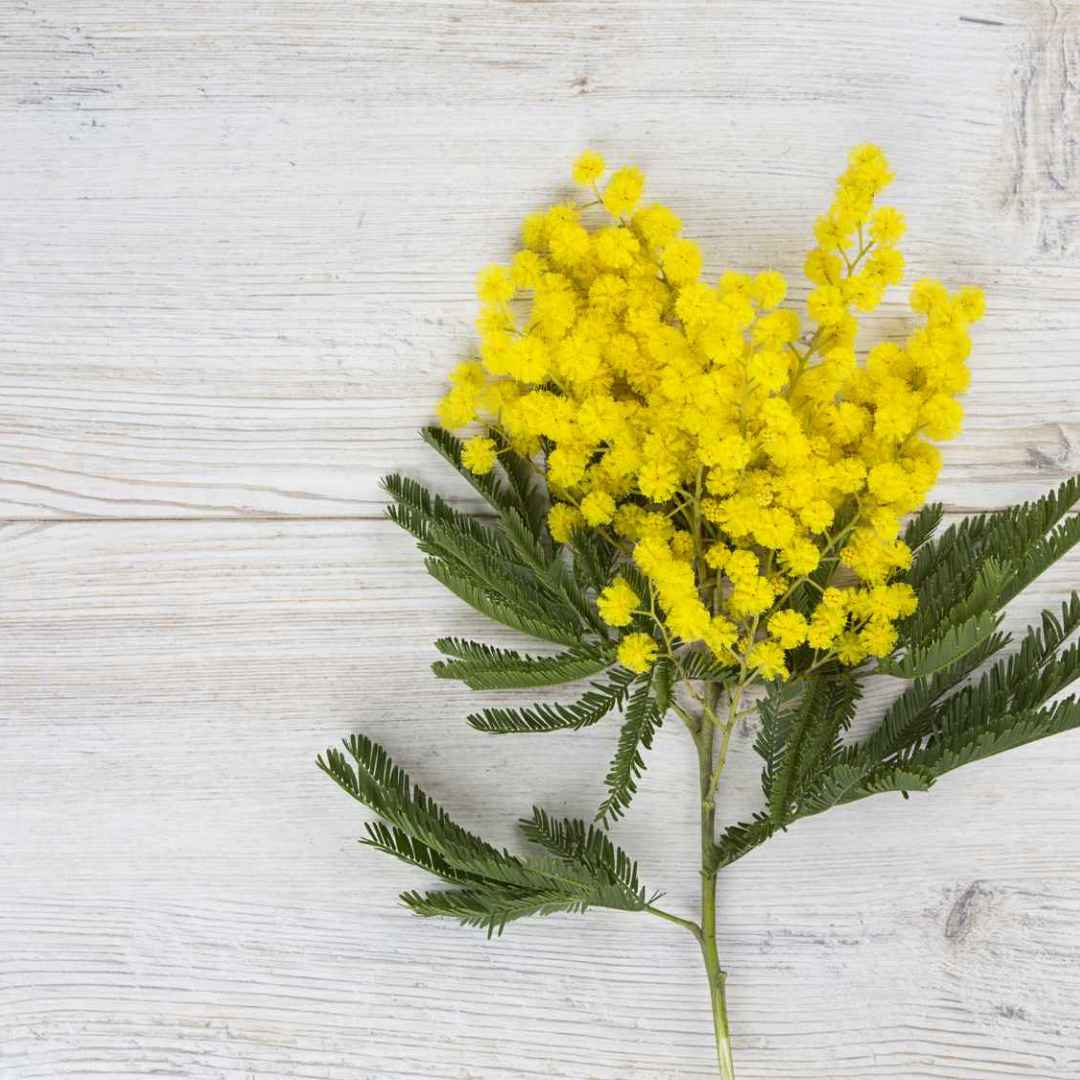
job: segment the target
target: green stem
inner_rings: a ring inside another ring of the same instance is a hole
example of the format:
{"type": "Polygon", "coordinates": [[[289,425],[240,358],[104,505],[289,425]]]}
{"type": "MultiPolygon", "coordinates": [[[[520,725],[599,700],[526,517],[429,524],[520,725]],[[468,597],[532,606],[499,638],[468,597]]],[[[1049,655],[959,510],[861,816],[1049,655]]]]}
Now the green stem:
{"type": "Polygon", "coordinates": [[[698,942],[701,943],[701,930],[698,925],[690,920],[684,919],[671,913],[650,904],[643,909],[648,913],[665,920],[686,930],[693,935],[698,942]]]}
{"type": "Polygon", "coordinates": [[[713,776],[713,758],[717,731],[715,724],[704,722],[696,740],[699,760],[699,778],[701,809],[702,915],[700,943],[710,991],[719,1073],[722,1080],[735,1080],[725,994],[726,973],[720,967],[716,941],[716,894],[717,872],[707,870],[713,860],[712,855],[715,839],[716,810],[711,795],[713,776]]]}
{"type": "Polygon", "coordinates": [[[726,761],[729,746],[732,733],[738,718],[738,712],[745,683],[740,682],[735,689],[729,692],[729,713],[728,718],[721,728],[722,734],[719,753],[712,768],[706,798],[708,809],[715,810],[715,795],[726,761]]]}

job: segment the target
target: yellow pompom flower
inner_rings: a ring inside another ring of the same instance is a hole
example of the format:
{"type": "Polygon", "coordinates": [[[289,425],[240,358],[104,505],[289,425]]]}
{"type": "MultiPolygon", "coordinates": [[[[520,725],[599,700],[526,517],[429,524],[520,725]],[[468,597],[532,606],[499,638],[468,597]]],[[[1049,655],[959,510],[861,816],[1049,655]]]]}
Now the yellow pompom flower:
{"type": "Polygon", "coordinates": [[[594,490],[584,497],[581,503],[580,509],[586,523],[591,526],[597,526],[607,524],[612,521],[615,511],[615,501],[609,493],[599,490],[594,490]]]}
{"type": "Polygon", "coordinates": [[[674,464],[664,459],[656,459],[646,464],[639,476],[638,482],[639,490],[648,498],[656,502],[664,502],[674,494],[678,487],[679,474],[674,464]]]}
{"type": "Polygon", "coordinates": [[[454,386],[438,405],[438,414],[442,425],[451,430],[465,427],[475,419],[477,412],[478,397],[476,388],[470,384],[463,383],[454,386]]]}
{"type": "Polygon", "coordinates": [[[768,621],[768,629],[771,636],[785,649],[793,649],[805,642],[808,630],[807,620],[801,613],[788,609],[777,611],[768,621]]]}
{"type": "Polygon", "coordinates": [[[449,375],[449,381],[453,384],[466,385],[482,391],[486,384],[486,376],[482,365],[476,361],[464,361],[456,366],[449,375]]]}
{"type": "Polygon", "coordinates": [[[617,577],[611,584],[601,591],[597,598],[597,607],[600,615],[604,622],[614,627],[628,626],[632,621],[634,613],[640,604],[640,598],[623,577],[617,577]]]}
{"type": "Polygon", "coordinates": [[[603,157],[597,152],[587,148],[577,159],[574,163],[572,171],[572,178],[575,184],[583,186],[589,186],[595,183],[604,172],[605,164],[603,157]]]}
{"type": "Polygon", "coordinates": [[[913,284],[910,295],[910,303],[913,310],[932,316],[947,311],[949,301],[947,291],[941,283],[931,279],[920,279],[913,284]]]}
{"type": "Polygon", "coordinates": [[[776,271],[765,271],[755,276],[751,284],[750,291],[752,297],[763,309],[773,309],[783,302],[787,293],[787,282],[783,275],[776,271]]]}
{"type": "Polygon", "coordinates": [[[870,233],[876,243],[882,246],[893,246],[904,236],[906,225],[903,213],[892,207],[883,207],[875,213],[871,221],[870,233]]]}
{"type": "Polygon", "coordinates": [[[762,576],[740,582],[734,588],[729,599],[729,609],[738,616],[755,616],[764,613],[770,606],[774,598],[774,590],[770,581],[762,576]]]}
{"type": "Polygon", "coordinates": [[[557,221],[549,226],[547,233],[548,249],[553,260],[564,267],[574,267],[580,264],[589,253],[590,241],[588,231],[577,221],[557,221]]]}
{"type": "Polygon", "coordinates": [[[867,655],[866,649],[857,633],[853,631],[847,631],[839,636],[834,645],[834,650],[837,657],[843,664],[854,665],[860,663],[867,655]]]}
{"type": "Polygon", "coordinates": [[[846,308],[843,294],[839,288],[829,285],[824,285],[810,293],[807,299],[807,310],[811,317],[824,326],[833,326],[839,324],[846,312],[846,308]]]}
{"type": "Polygon", "coordinates": [[[511,266],[511,278],[516,289],[534,289],[540,284],[547,265],[544,259],[536,252],[529,250],[521,250],[514,255],[511,266]]]}
{"type": "Polygon", "coordinates": [[[780,551],[780,562],[793,576],[800,577],[813,573],[817,568],[820,562],[820,551],[816,544],[807,538],[795,538],[786,544],[780,551]]]}
{"type": "Polygon", "coordinates": [[[692,559],[695,552],[695,541],[693,536],[690,532],[683,530],[678,530],[671,539],[671,548],[673,553],[676,558],[688,561],[692,559]]]}
{"type": "Polygon", "coordinates": [[[656,641],[647,634],[638,632],[627,635],[620,641],[617,651],[617,660],[631,672],[642,673],[650,669],[658,653],[658,647],[656,641]]]}
{"type": "Polygon", "coordinates": [[[873,467],[870,471],[867,485],[870,492],[883,502],[890,503],[903,499],[909,489],[909,477],[903,466],[896,462],[888,461],[873,467]]]}
{"type": "Polygon", "coordinates": [[[618,170],[613,174],[605,188],[602,197],[603,204],[610,214],[617,217],[628,214],[640,200],[644,185],[644,177],[639,169],[632,167],[625,167],[618,170]]]}
{"type": "Polygon", "coordinates": [[[829,649],[843,629],[846,622],[846,613],[842,610],[819,605],[809,621],[807,636],[807,642],[813,649],[829,649]]]}
{"type": "Polygon", "coordinates": [[[715,570],[722,570],[726,565],[732,553],[730,548],[720,540],[710,546],[705,554],[705,561],[707,566],[715,570]]]}
{"type": "Polygon", "coordinates": [[[755,670],[766,680],[781,679],[787,679],[790,673],[786,665],[784,650],[778,643],[766,641],[755,643],[750,649],[749,660],[751,668],[755,670]]]}
{"type": "Polygon", "coordinates": [[[489,473],[493,468],[497,459],[497,448],[495,442],[490,438],[478,436],[465,441],[462,446],[461,458],[463,466],[475,475],[483,475],[489,473]]]}
{"type": "Polygon", "coordinates": [[[833,508],[827,501],[820,499],[814,499],[800,509],[799,516],[802,523],[813,532],[819,533],[825,530],[834,520],[835,512],[833,508]]]}
{"type": "Polygon", "coordinates": [[[480,271],[477,277],[476,290],[478,298],[485,303],[494,305],[503,304],[512,299],[515,290],[513,280],[509,271],[504,266],[492,265],[480,271]]]}
{"type": "Polygon", "coordinates": [[[522,242],[527,250],[539,252],[545,243],[547,224],[547,220],[545,215],[537,211],[526,216],[522,224],[521,230],[522,242]]]}
{"type": "Polygon", "coordinates": [[[817,285],[833,285],[840,279],[842,267],[840,258],[831,252],[816,248],[808,253],[804,265],[804,273],[808,280],[817,285]]]}
{"type": "Polygon", "coordinates": [[[859,633],[859,644],[867,656],[879,658],[889,655],[895,647],[898,637],[895,627],[887,619],[874,617],[863,628],[859,633]]]}
{"type": "Polygon", "coordinates": [[[708,611],[702,602],[694,596],[678,600],[670,607],[665,620],[667,626],[676,637],[688,642],[702,639],[710,631],[711,619],[708,611]]]}
{"type": "Polygon", "coordinates": [[[703,636],[705,643],[712,652],[719,655],[727,653],[738,639],[738,629],[735,623],[721,615],[716,615],[711,619],[707,629],[703,636]]]}
{"type": "Polygon", "coordinates": [[[818,244],[824,249],[829,250],[836,248],[843,248],[847,243],[853,230],[851,223],[839,215],[832,213],[819,217],[814,226],[814,234],[818,244]]]}
{"type": "Polygon", "coordinates": [[[933,394],[923,405],[919,414],[919,421],[926,432],[932,439],[945,440],[953,438],[959,433],[963,417],[963,407],[952,397],[943,393],[933,394]]]}
{"type": "Polygon", "coordinates": [[[640,247],[640,242],[631,230],[625,227],[617,226],[603,229],[593,234],[593,253],[602,266],[612,269],[625,271],[635,266],[640,247]]]}
{"type": "Polygon", "coordinates": [[[726,569],[728,577],[736,584],[746,581],[752,580],[758,576],[760,566],[758,556],[748,549],[739,549],[730,553],[726,561],[726,569]]]}
{"type": "Polygon", "coordinates": [[[668,280],[674,285],[683,285],[697,279],[702,269],[702,256],[699,248],[693,241],[686,239],[677,239],[670,242],[665,249],[662,263],[664,272],[668,280]]]}
{"type": "Polygon", "coordinates": [[[667,207],[659,204],[654,204],[636,212],[633,217],[633,224],[649,246],[655,249],[662,249],[679,234],[682,226],[680,219],[667,207]]]}
{"type": "Polygon", "coordinates": [[[580,512],[576,507],[563,503],[555,503],[551,508],[548,514],[548,527],[552,537],[557,543],[568,543],[572,538],[573,531],[583,525],[584,519],[580,512]]]}
{"type": "Polygon", "coordinates": [[[768,391],[777,391],[787,384],[791,364],[788,356],[780,352],[771,350],[764,350],[753,354],[747,365],[747,372],[751,380],[768,391]]]}
{"type": "Polygon", "coordinates": [[[956,304],[958,311],[967,322],[975,322],[980,320],[985,312],[985,296],[981,289],[974,287],[965,287],[960,289],[957,295],[956,304]]]}

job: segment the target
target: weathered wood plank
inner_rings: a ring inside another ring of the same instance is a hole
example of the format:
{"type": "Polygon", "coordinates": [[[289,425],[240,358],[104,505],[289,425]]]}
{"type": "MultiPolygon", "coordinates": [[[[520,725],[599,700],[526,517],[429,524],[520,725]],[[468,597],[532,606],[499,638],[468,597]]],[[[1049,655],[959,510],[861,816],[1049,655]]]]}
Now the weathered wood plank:
{"type": "MultiPolygon", "coordinates": [[[[604,1080],[710,1076],[708,1014],[692,940],[662,924],[606,913],[513,927],[499,943],[451,925],[417,920],[395,905],[394,894],[424,877],[355,844],[364,815],[313,769],[313,754],[354,729],[376,736],[466,822],[499,842],[516,843],[512,821],[535,801],[557,812],[588,815],[598,803],[615,724],[563,736],[497,739],[469,731],[461,717],[482,702],[520,697],[472,694],[430,676],[431,639],[444,633],[484,636],[488,627],[424,575],[407,538],[386,522],[228,522],[7,524],[0,532],[4,752],[0,779],[0,1072],[20,1079],[116,1076],[395,1078],[595,1077],[604,1080]]],[[[925,797],[884,797],[801,824],[729,870],[722,885],[722,948],[730,973],[741,1075],[756,1079],[1074,1077],[1080,1056],[1074,1009],[1080,992],[1080,828],[1078,736],[1067,734],[962,772],[925,797]]],[[[693,912],[696,894],[693,753],[677,727],[663,728],[637,803],[617,832],[672,910],[693,912]]],[[[745,813],[756,801],[757,762],[742,730],[723,800],[725,816],[745,813]]],[[[1017,603],[1017,627],[1075,583],[1080,562],[1073,558],[1017,603]]]]}
{"type": "MultiPolygon", "coordinates": [[[[788,0],[752,7],[681,2],[440,3],[141,5],[137,18],[118,0],[53,5],[12,4],[3,24],[0,108],[8,149],[0,163],[0,516],[13,519],[267,515],[366,516],[379,513],[378,477],[390,467],[439,476],[413,432],[428,419],[449,365],[471,349],[472,275],[485,261],[507,258],[522,214],[566,190],[567,163],[586,142],[647,168],[652,192],[672,202],[704,245],[709,268],[778,266],[797,278],[812,224],[850,145],[870,137],[886,145],[899,173],[894,196],[910,217],[910,273],[985,284],[991,313],[978,330],[968,432],[949,452],[940,492],[956,508],[1002,506],[1080,468],[1080,257],[1077,253],[1076,12],[1050,3],[927,3],[890,8],[877,3],[788,0]]],[[[873,321],[873,332],[895,338],[907,327],[898,293],[873,321]]]]}
{"type": "MultiPolygon", "coordinates": [[[[565,189],[566,162],[587,142],[647,168],[652,192],[672,202],[704,245],[710,270],[771,265],[797,275],[801,248],[848,145],[880,140],[896,164],[912,271],[987,286],[991,312],[978,331],[967,432],[948,452],[939,495],[957,509],[992,507],[1037,494],[1080,467],[1080,188],[1076,154],[1078,11],[1048,0],[883,5],[865,0],[783,0],[756,6],[678,0],[227,5],[12,0],[0,17],[0,441],[0,724],[0,1073],[19,1079],[142,1076],[499,1080],[532,1076],[625,1080],[710,1076],[709,1026],[692,943],[670,928],[602,914],[516,927],[503,942],[408,916],[392,896],[423,879],[353,844],[362,817],[313,770],[313,753],[359,726],[379,738],[470,824],[507,844],[530,802],[586,816],[598,802],[613,726],[541,741],[482,738],[460,722],[480,699],[431,678],[429,638],[484,629],[423,576],[405,538],[378,522],[378,475],[402,468],[463,496],[417,440],[450,363],[470,349],[473,270],[508,253],[520,215],[565,189]],[[321,522],[187,520],[282,516],[321,522]]],[[[1080,1070],[1077,737],[1070,734],[965,771],[925,798],[873,800],[800,825],[726,873],[723,941],[742,1080],[1075,1077],[1080,1070]]],[[[676,911],[694,908],[692,756],[675,729],[664,729],[622,838],[676,911]]],[[[754,805],[757,767],[741,730],[723,805],[733,817],[754,805]]],[[[1074,558],[1018,605],[1020,623],[1078,579],[1074,558]]],[[[897,338],[906,326],[899,295],[873,321],[872,332],[897,338]]]]}

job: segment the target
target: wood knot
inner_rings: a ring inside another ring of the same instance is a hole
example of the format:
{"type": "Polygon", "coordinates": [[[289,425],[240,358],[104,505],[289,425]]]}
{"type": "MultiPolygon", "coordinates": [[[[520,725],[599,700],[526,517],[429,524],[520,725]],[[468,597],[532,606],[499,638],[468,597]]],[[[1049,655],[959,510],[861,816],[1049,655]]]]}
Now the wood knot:
{"type": "Polygon", "coordinates": [[[944,929],[944,937],[949,941],[958,941],[967,935],[977,920],[981,899],[991,897],[993,892],[984,882],[976,880],[965,889],[952,905],[947,916],[944,929]]]}

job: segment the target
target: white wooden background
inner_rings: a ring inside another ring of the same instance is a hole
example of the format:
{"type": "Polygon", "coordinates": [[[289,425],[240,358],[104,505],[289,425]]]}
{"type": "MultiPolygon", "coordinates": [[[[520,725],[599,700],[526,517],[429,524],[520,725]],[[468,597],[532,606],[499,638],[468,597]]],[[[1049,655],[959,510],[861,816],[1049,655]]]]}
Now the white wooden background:
{"type": "MultiPolygon", "coordinates": [[[[408,915],[394,898],[424,878],[355,845],[363,814],[313,769],[314,754],[356,728],[379,738],[470,825],[512,843],[512,820],[534,803],[585,815],[597,804],[615,726],[567,736],[493,740],[463,726],[475,698],[429,676],[432,637],[485,629],[423,574],[409,540],[380,518],[379,474],[401,468],[462,495],[414,436],[470,340],[474,269],[509,253],[519,217],[563,189],[569,160],[586,143],[646,168],[652,193],[671,201],[703,243],[710,267],[798,269],[812,223],[851,144],[879,140],[894,160],[912,271],[986,286],[990,313],[978,331],[967,431],[948,451],[939,493],[956,513],[1038,494],[1080,468],[1080,10],[1068,0],[846,0],[499,2],[0,0],[0,1076],[7,1080],[177,1076],[205,1080],[454,1080],[691,1078],[711,1076],[710,1021],[693,941],[663,923],[606,913],[519,925],[502,940],[408,915]]],[[[1080,735],[1067,735],[962,772],[925,797],[879,799],[802,824],[729,870],[721,885],[721,943],[742,1080],[1070,1079],[1080,1076],[1080,735]]],[[[692,911],[696,889],[691,750],[673,727],[662,732],[640,798],[619,834],[673,910],[692,911]]],[[[757,769],[743,730],[724,802],[734,816],[753,805],[757,769]]],[[[1016,605],[1018,627],[1080,577],[1074,557],[1016,605]]],[[[906,326],[900,294],[872,320],[877,334],[896,337],[906,326]]]]}

